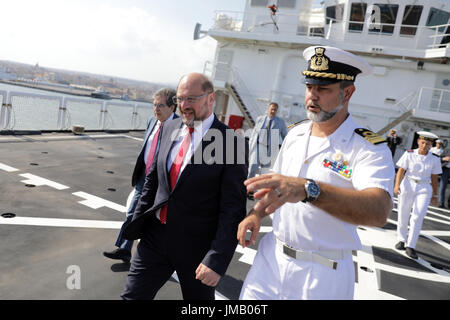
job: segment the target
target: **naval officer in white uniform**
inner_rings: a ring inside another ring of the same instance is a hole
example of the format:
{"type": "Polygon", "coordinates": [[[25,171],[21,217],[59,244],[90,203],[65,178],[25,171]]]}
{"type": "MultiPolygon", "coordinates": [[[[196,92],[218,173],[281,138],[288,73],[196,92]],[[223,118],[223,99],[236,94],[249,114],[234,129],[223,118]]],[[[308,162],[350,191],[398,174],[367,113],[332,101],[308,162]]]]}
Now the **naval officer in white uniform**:
{"type": "Polygon", "coordinates": [[[438,203],[438,175],[442,173],[441,163],[439,156],[429,152],[433,142],[439,137],[431,132],[420,131],[418,133],[419,137],[417,141],[418,145],[417,149],[406,151],[398,161],[396,165],[399,167],[396,177],[394,192],[398,197],[398,210],[397,237],[399,241],[395,247],[399,250],[406,250],[406,254],[410,257],[414,259],[418,258],[415,248],[429,203],[436,206],[438,203]],[[408,230],[408,221],[409,223],[409,233],[408,230]]]}
{"type": "Polygon", "coordinates": [[[383,138],[368,130],[359,127],[348,112],[349,101],[355,90],[354,81],[357,74],[368,74],[372,68],[363,59],[340,49],[331,47],[310,47],[304,50],[303,56],[308,62],[308,69],[302,72],[306,83],[305,104],[308,117],[311,121],[305,121],[291,129],[283,143],[273,169],[274,173],[265,174],[245,181],[248,192],[255,192],[254,197],[259,200],[239,226],[237,237],[243,247],[255,243],[262,217],[274,212],[272,233],[267,234],[261,241],[253,265],[246,278],[239,299],[353,299],[355,276],[352,251],[362,248],[357,232],[357,225],[384,226],[392,207],[393,184],[395,173],[391,153],[383,138]],[[245,239],[246,230],[251,230],[250,240],[245,239]]]}

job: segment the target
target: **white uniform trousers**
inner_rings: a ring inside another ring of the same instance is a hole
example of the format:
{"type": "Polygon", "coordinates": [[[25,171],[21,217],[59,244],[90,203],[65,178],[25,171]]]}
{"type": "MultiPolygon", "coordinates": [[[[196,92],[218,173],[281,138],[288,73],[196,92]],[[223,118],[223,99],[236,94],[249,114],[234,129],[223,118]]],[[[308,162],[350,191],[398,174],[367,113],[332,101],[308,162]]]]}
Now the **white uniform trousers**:
{"type": "Polygon", "coordinates": [[[422,223],[427,211],[428,206],[430,202],[432,193],[432,186],[428,183],[424,183],[418,184],[410,180],[405,176],[400,185],[400,193],[398,197],[398,211],[397,234],[398,241],[405,242],[405,247],[415,248],[422,227],[422,223]],[[409,233],[408,230],[408,221],[409,223],[409,233]]]}
{"type": "Polygon", "coordinates": [[[337,269],[332,269],[319,263],[308,261],[300,261],[288,256],[279,250],[276,246],[275,236],[272,232],[263,237],[260,242],[254,263],[249,272],[243,285],[240,297],[241,300],[281,300],[285,299],[294,300],[308,299],[315,300],[324,299],[343,300],[353,300],[355,276],[354,266],[351,253],[342,260],[337,260],[338,264],[337,269]]]}

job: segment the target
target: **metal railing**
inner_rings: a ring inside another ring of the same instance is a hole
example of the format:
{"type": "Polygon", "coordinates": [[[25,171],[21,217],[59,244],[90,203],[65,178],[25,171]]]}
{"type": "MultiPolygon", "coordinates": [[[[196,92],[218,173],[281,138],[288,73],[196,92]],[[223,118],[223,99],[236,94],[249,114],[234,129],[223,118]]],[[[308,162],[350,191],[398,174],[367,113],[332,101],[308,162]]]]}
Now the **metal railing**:
{"type": "Polygon", "coordinates": [[[422,87],[419,92],[416,108],[417,109],[430,111],[444,113],[450,113],[450,90],[426,87],[422,87]]]}
{"type": "Polygon", "coordinates": [[[151,103],[140,103],[115,101],[76,97],[59,96],[13,91],[0,91],[1,106],[0,111],[0,130],[11,130],[60,131],[71,130],[72,125],[82,126],[87,130],[137,130],[146,129],[146,123],[148,118],[153,116],[153,109],[151,103]]]}
{"type": "Polygon", "coordinates": [[[255,98],[251,93],[241,75],[236,67],[232,67],[228,66],[230,70],[230,76],[229,80],[231,84],[235,87],[244,103],[247,109],[250,113],[253,119],[255,119],[259,116],[265,114],[265,109],[261,108],[258,102],[255,98]]]}
{"type": "Polygon", "coordinates": [[[372,45],[377,43],[375,36],[379,38],[378,42],[387,45],[395,45],[395,43],[386,43],[386,37],[405,39],[401,46],[403,46],[409,41],[411,48],[420,49],[433,49],[445,47],[450,47],[450,43],[446,40],[450,35],[444,31],[449,28],[450,23],[441,25],[431,26],[408,25],[399,23],[395,24],[385,23],[371,23],[367,18],[365,22],[346,20],[339,20],[323,16],[321,18],[322,22],[308,23],[308,20],[298,14],[277,14],[275,19],[269,13],[265,14],[231,11],[216,11],[215,15],[214,24],[210,30],[228,31],[257,34],[274,34],[288,36],[297,36],[320,37],[337,41],[346,41],[346,36],[351,36],[357,33],[361,33],[361,39],[357,41],[372,45]],[[365,35],[371,36],[365,39],[365,35]]]}

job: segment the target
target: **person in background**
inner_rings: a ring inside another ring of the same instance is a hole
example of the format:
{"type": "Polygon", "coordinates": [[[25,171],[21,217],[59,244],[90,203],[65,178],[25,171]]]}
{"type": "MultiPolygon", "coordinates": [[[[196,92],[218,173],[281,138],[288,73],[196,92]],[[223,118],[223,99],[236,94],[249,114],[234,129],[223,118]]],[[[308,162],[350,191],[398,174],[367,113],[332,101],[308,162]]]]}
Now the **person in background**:
{"type": "Polygon", "coordinates": [[[398,169],[395,181],[394,193],[398,196],[398,211],[397,234],[398,242],[394,247],[399,250],[405,250],[407,255],[413,259],[419,259],[415,249],[422,225],[430,200],[432,205],[437,205],[438,201],[438,175],[442,173],[440,160],[438,156],[430,152],[433,141],[439,138],[434,134],[429,132],[419,131],[418,148],[413,150],[406,151],[397,162],[398,169]]]}
{"type": "Polygon", "coordinates": [[[172,101],[176,94],[175,90],[168,88],[161,88],[153,95],[153,105],[154,117],[148,119],[142,146],[136,161],[132,176],[132,186],[135,187],[134,194],[130,204],[127,209],[126,218],[119,232],[115,245],[118,249],[103,252],[103,255],[108,258],[121,260],[125,262],[129,262],[131,258],[131,253],[133,245],[133,240],[128,240],[123,237],[123,230],[131,220],[135,209],[142,192],[144,181],[157,150],[159,146],[158,139],[160,127],[165,121],[177,118],[179,117],[175,114],[176,104],[172,101]]]}
{"type": "Polygon", "coordinates": [[[308,64],[308,70],[303,71],[305,85],[305,104],[308,120],[300,123],[289,131],[272,169],[274,173],[261,175],[244,181],[248,192],[255,192],[254,197],[259,200],[245,219],[239,225],[237,237],[243,247],[255,243],[262,217],[273,213],[273,232],[266,234],[261,240],[252,266],[243,285],[239,299],[353,299],[355,279],[355,274],[352,251],[362,248],[357,231],[358,225],[383,227],[392,208],[393,184],[395,173],[391,154],[382,137],[357,125],[348,110],[349,102],[356,89],[354,83],[357,74],[370,74],[371,67],[361,58],[338,48],[317,46],[305,49],[303,55],[308,64]],[[250,240],[246,240],[247,229],[251,231],[250,240]]]}
{"type": "Polygon", "coordinates": [[[430,149],[430,151],[431,153],[435,154],[440,157],[443,154],[444,150],[442,141],[438,139],[438,140],[435,141],[435,146],[430,149]]]}
{"type": "Polygon", "coordinates": [[[401,137],[398,136],[395,129],[391,129],[393,130],[390,130],[389,136],[386,138],[389,149],[391,150],[392,156],[394,159],[396,148],[402,141],[401,137]]]}
{"type": "Polygon", "coordinates": [[[442,171],[442,175],[440,176],[439,191],[439,202],[438,207],[446,209],[445,204],[447,201],[447,208],[450,208],[450,194],[446,202],[446,191],[448,183],[448,179],[450,178],[450,149],[443,148],[443,144],[441,140],[436,140],[436,146],[429,151],[437,155],[441,158],[442,171]]]}
{"type": "Polygon", "coordinates": [[[267,110],[267,114],[258,117],[256,121],[255,126],[250,137],[249,144],[250,151],[249,160],[249,173],[248,177],[250,178],[259,173],[261,168],[270,168],[284,139],[287,134],[287,128],[284,120],[276,116],[278,109],[278,104],[274,102],[271,102],[267,110]]]}

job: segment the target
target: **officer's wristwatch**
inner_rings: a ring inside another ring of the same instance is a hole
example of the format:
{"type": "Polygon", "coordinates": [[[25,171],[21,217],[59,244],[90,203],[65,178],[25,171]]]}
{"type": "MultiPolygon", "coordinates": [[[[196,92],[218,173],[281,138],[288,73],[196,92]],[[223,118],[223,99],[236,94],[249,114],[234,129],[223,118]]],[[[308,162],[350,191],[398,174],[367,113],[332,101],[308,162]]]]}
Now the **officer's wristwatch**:
{"type": "Polygon", "coordinates": [[[320,190],[321,192],[319,185],[314,181],[308,178],[304,186],[305,188],[306,198],[301,201],[305,203],[307,202],[311,202],[317,199],[320,194],[320,190]]]}

